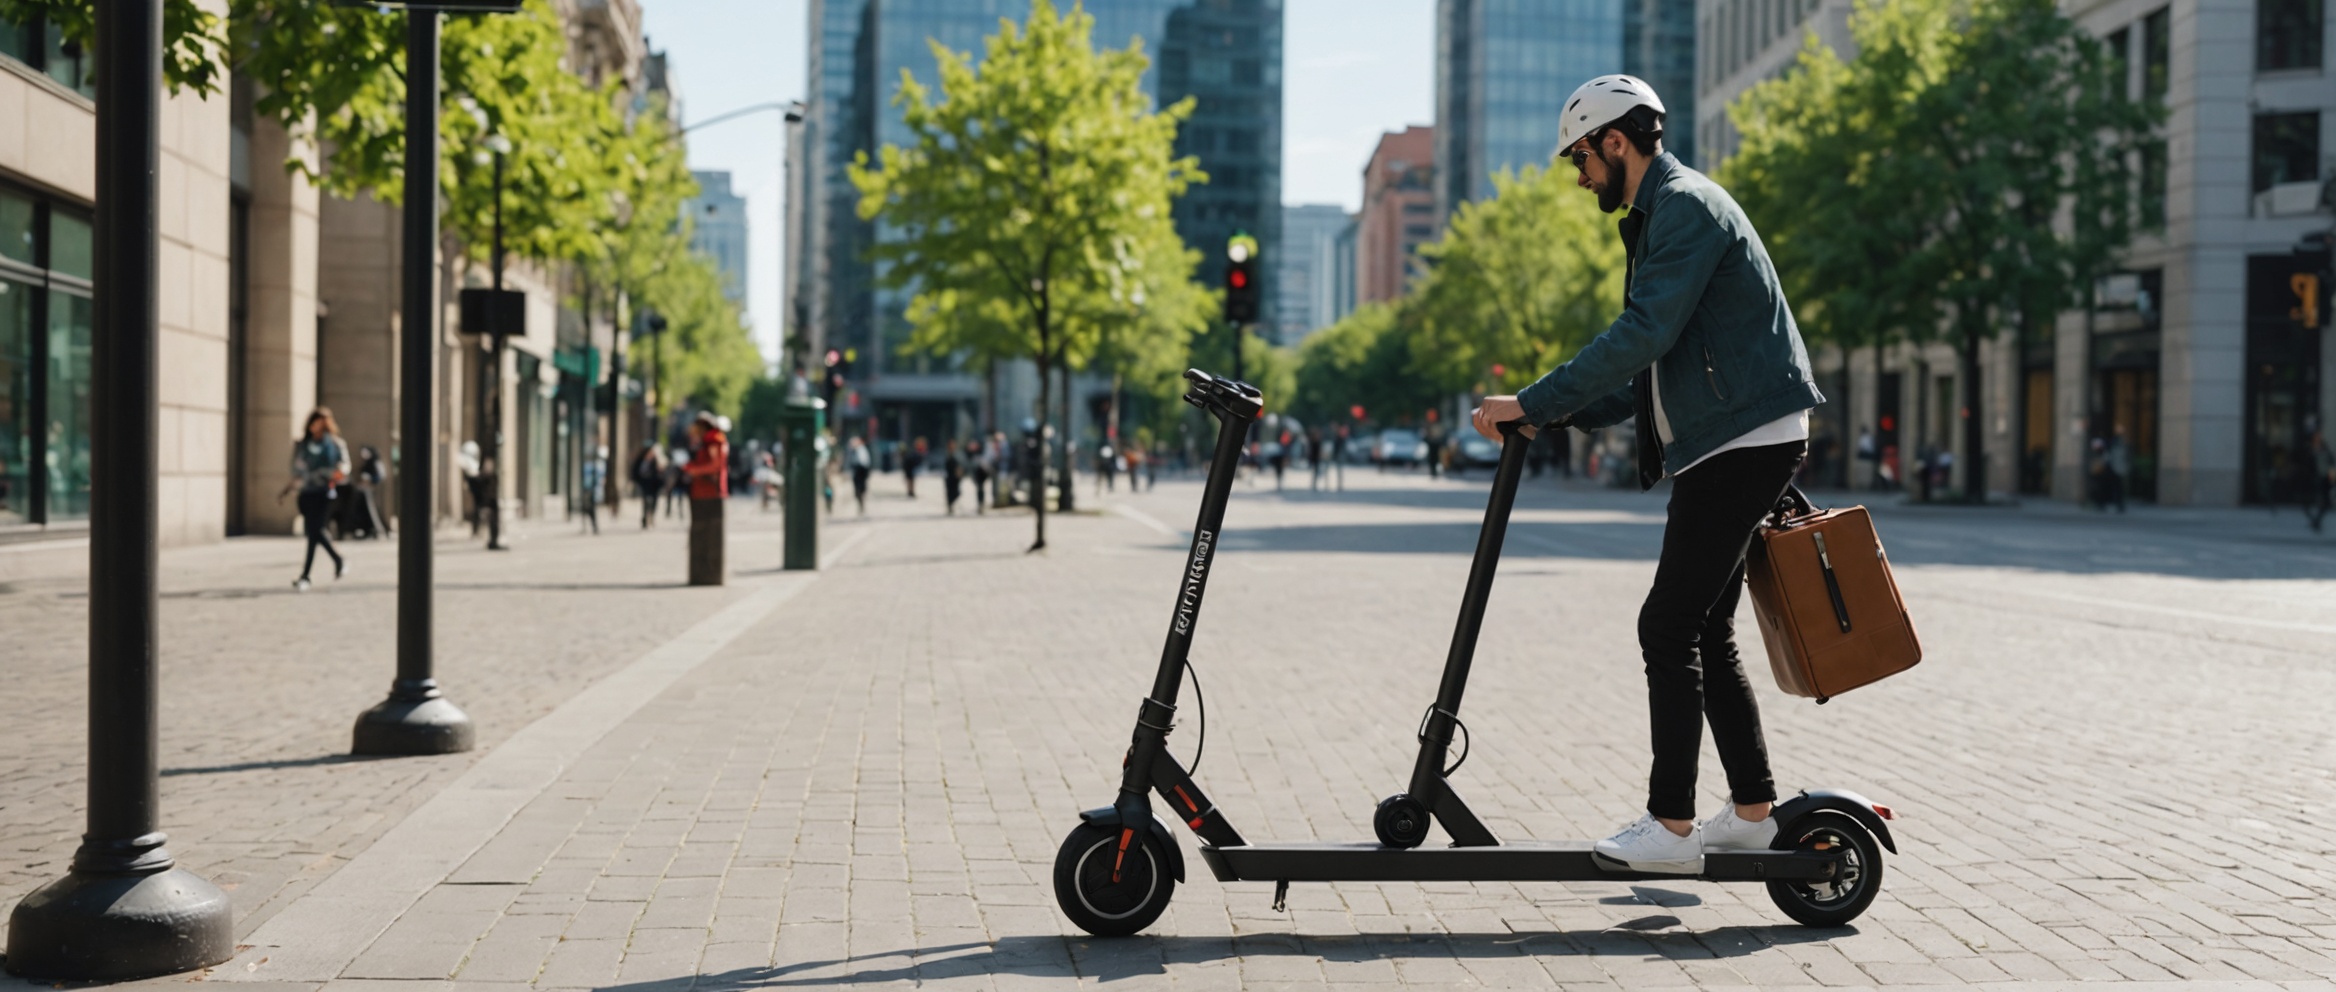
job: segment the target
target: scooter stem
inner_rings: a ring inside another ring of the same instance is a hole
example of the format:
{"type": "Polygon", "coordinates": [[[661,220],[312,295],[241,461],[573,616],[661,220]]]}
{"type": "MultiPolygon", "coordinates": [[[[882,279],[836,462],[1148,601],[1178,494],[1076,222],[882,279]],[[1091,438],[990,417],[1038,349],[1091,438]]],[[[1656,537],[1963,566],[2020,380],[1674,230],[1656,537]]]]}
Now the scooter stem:
{"type": "Polygon", "coordinates": [[[1494,578],[1530,440],[1523,436],[1518,424],[1503,424],[1504,442],[1435,704],[1423,723],[1420,752],[1413,775],[1411,794],[1425,798],[1439,795],[1443,790],[1442,776],[1494,578]]]}

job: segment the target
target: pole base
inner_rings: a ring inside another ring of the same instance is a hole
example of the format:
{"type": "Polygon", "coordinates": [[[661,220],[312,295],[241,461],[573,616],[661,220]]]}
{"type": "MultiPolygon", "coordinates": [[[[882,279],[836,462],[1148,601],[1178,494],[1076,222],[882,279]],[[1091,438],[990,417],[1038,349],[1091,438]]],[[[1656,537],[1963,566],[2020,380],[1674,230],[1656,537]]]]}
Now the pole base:
{"type": "Polygon", "coordinates": [[[7,972],[27,978],[86,981],[129,980],[188,971],[226,962],[234,952],[232,905],[226,894],[204,878],[180,868],[145,874],[93,874],[76,870],[26,896],[11,913],[5,963],[7,972]]]}
{"type": "Polygon", "coordinates": [[[435,695],[425,699],[402,699],[394,692],[391,697],[362,713],[356,722],[352,750],[354,755],[407,756],[455,753],[471,750],[475,744],[475,731],[470,718],[450,701],[435,695]]]}

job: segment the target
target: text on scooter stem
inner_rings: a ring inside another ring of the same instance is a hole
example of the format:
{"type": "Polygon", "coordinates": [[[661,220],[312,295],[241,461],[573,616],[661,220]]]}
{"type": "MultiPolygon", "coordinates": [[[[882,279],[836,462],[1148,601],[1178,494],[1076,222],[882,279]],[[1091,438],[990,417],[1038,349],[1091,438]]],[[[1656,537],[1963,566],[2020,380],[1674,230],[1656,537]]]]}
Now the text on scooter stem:
{"type": "Polygon", "coordinates": [[[1213,534],[1205,529],[1196,533],[1195,543],[1187,578],[1174,620],[1174,629],[1180,635],[1189,635],[1194,612],[1200,599],[1202,585],[1206,577],[1208,559],[1213,546],[1213,534]]]}

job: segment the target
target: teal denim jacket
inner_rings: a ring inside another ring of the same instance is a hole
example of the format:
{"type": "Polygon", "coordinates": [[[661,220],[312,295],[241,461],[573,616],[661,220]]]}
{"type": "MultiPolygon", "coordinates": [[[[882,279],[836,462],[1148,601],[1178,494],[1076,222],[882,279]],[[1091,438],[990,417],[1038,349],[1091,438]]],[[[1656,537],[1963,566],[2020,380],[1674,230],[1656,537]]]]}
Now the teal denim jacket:
{"type": "Polygon", "coordinates": [[[1529,422],[1589,428],[1608,427],[1634,415],[1633,377],[1653,364],[1665,415],[1675,436],[1665,449],[1664,472],[1671,475],[1750,430],[1824,402],[1796,324],[1760,238],[1735,201],[1713,181],[1664,152],[1650,164],[1624,222],[1626,241],[1631,241],[1624,313],[1580,352],[1517,394],[1529,422]]]}

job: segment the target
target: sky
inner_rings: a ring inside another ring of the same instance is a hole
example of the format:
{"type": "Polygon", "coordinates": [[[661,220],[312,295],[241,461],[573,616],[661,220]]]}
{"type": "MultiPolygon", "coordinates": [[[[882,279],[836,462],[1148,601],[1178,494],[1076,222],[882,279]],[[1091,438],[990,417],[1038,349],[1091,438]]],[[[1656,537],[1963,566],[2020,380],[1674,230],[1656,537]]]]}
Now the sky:
{"type": "MultiPolygon", "coordinates": [[[[1362,168],[1381,133],[1433,121],[1434,0],[1285,0],[1283,197],[1286,204],[1335,203],[1353,211],[1360,205],[1362,168]]],[[[685,124],[756,104],[805,98],[808,79],[808,13],[806,0],[641,0],[650,50],[666,52],[680,92],[685,124]]],[[[733,190],[748,199],[749,237],[748,312],[755,339],[767,357],[778,355],[781,312],[781,215],[784,126],[782,116],[767,111],[716,124],[687,135],[692,169],[732,172],[733,190]]]]}

